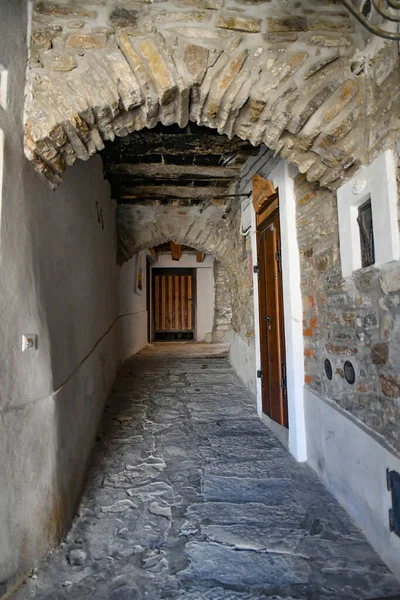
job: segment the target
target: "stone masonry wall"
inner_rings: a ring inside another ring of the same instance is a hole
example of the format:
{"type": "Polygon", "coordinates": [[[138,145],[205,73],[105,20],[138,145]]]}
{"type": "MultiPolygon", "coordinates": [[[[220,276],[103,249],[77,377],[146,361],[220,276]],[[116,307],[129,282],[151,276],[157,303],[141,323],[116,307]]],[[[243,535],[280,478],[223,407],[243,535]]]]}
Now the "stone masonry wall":
{"type": "Polygon", "coordinates": [[[215,306],[214,325],[212,341],[215,343],[229,341],[230,335],[232,316],[232,297],[230,287],[229,272],[219,261],[215,261],[214,264],[215,301],[215,306]]]}
{"type": "Polygon", "coordinates": [[[298,174],[295,180],[297,207],[298,238],[301,258],[301,282],[303,295],[305,358],[305,384],[321,395],[332,400],[383,437],[393,447],[400,451],[400,264],[395,262],[383,268],[368,267],[355,272],[351,279],[342,280],[340,265],[336,195],[306,181],[304,175],[298,174]],[[350,361],[355,368],[356,380],[351,386],[344,377],[344,361],[350,361]],[[333,368],[333,377],[331,381],[325,376],[324,359],[329,359],[333,368]]]}
{"type": "Polygon", "coordinates": [[[366,152],[377,152],[396,135],[400,73],[397,45],[376,39],[365,39],[354,20],[340,3],[330,0],[307,0],[295,3],[276,0],[106,0],[34,0],[32,37],[26,110],[26,155],[53,187],[60,183],[63,170],[78,158],[85,160],[103,147],[105,141],[158,123],[185,125],[189,119],[216,129],[230,136],[234,134],[257,145],[263,142],[306,174],[308,180],[335,189],[366,157],[366,152]],[[366,115],[371,125],[371,135],[365,136],[366,115]]]}
{"type": "MultiPolygon", "coordinates": [[[[355,272],[351,279],[343,280],[341,273],[338,219],[336,193],[323,189],[316,183],[307,182],[305,175],[293,168],[293,174],[297,206],[297,227],[301,266],[301,281],[303,305],[305,384],[318,394],[335,402],[385,439],[387,443],[400,451],[400,263],[394,262],[382,268],[368,267],[355,272]],[[354,365],[356,378],[354,385],[347,384],[344,375],[344,363],[348,360],[354,365]],[[330,382],[325,374],[324,359],[330,359],[333,369],[333,377],[330,382]]],[[[271,151],[261,150],[258,156],[247,161],[237,188],[240,193],[250,191],[252,176],[257,173],[267,178],[279,159],[271,151]]],[[[236,300],[236,307],[245,305],[246,290],[239,292],[240,301],[236,300]]],[[[236,309],[236,314],[243,318],[243,311],[236,309]]],[[[397,176],[400,183],[400,168],[397,176]]]]}

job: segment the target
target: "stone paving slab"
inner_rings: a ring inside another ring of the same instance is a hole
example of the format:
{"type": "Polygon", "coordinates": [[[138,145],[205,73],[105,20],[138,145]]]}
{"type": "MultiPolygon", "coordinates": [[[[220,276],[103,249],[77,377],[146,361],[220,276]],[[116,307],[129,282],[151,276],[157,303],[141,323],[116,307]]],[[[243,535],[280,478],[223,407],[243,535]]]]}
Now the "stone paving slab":
{"type": "Polygon", "coordinates": [[[106,407],[103,430],[98,439],[93,458],[93,464],[78,514],[69,533],[58,549],[39,565],[37,573],[14,595],[14,600],[263,600],[358,600],[393,596],[400,592],[400,584],[377,556],[355,525],[307,466],[297,464],[255,414],[254,401],[224,358],[168,356],[164,348],[158,357],[154,349],[130,358],[122,368],[106,407]]]}

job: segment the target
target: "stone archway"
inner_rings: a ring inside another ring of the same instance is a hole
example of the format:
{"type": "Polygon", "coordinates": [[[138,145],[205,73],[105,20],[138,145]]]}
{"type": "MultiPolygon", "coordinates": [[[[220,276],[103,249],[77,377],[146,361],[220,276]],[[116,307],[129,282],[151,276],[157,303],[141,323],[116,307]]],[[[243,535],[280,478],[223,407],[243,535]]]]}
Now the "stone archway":
{"type": "Polygon", "coordinates": [[[248,140],[255,145],[263,143],[299,168],[309,180],[334,189],[352,169],[391,142],[388,134],[393,128],[393,109],[399,77],[396,44],[373,41],[367,47],[348,12],[327,0],[318,3],[302,2],[295,7],[265,0],[169,0],[165,2],[120,4],[112,0],[106,3],[89,1],[77,4],[45,1],[35,3],[26,110],[26,155],[53,188],[62,182],[62,172],[78,158],[85,160],[102,148],[104,141],[162,123],[166,125],[177,123],[182,127],[190,120],[217,129],[219,133],[248,140]]]}
{"type": "Polygon", "coordinates": [[[240,205],[235,207],[226,220],[221,220],[221,209],[217,206],[210,207],[205,213],[199,215],[198,207],[160,206],[155,205],[143,206],[120,205],[117,212],[118,246],[119,250],[118,259],[121,264],[140,251],[172,241],[183,246],[189,246],[213,256],[218,265],[216,276],[227,289],[231,306],[233,330],[249,342],[254,343],[254,316],[252,310],[252,288],[249,284],[249,247],[244,258],[242,242],[237,235],[240,224],[240,205]]]}

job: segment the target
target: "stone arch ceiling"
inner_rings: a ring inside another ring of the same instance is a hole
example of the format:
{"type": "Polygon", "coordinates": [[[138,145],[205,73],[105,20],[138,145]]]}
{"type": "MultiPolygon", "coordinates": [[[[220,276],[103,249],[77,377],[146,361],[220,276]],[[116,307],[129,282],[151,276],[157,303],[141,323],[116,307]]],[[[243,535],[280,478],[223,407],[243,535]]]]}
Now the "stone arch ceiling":
{"type": "Polygon", "coordinates": [[[304,172],[309,180],[334,189],[360,162],[365,162],[394,136],[399,86],[398,52],[396,44],[362,38],[356,24],[340,3],[330,0],[291,2],[282,0],[98,0],[34,1],[31,52],[29,61],[25,132],[27,157],[54,188],[61,182],[63,170],[77,159],[85,160],[104,147],[104,142],[157,124],[185,126],[189,120],[213,128],[230,137],[234,135],[255,145],[265,144],[304,172]]]}
{"type": "Polygon", "coordinates": [[[117,216],[118,244],[118,262],[122,263],[139,251],[166,243],[171,240],[178,244],[192,247],[212,255],[225,267],[229,269],[234,258],[232,252],[231,219],[225,220],[221,218],[221,208],[216,206],[211,206],[200,215],[197,206],[185,207],[167,205],[163,206],[148,205],[136,206],[122,205],[118,207],[117,216]]]}

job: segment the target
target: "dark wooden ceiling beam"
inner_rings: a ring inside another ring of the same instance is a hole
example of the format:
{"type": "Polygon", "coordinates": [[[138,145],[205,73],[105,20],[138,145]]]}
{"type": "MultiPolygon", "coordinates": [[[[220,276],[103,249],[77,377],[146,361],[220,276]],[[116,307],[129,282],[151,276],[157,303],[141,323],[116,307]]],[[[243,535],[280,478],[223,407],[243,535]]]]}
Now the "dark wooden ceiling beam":
{"type": "Polygon", "coordinates": [[[190,153],[195,154],[229,154],[235,151],[240,152],[246,151],[249,154],[254,154],[258,152],[257,148],[252,147],[249,143],[238,138],[231,140],[225,136],[219,135],[200,135],[190,134],[186,135],[176,134],[155,134],[150,131],[143,133],[137,133],[119,139],[106,147],[101,153],[106,160],[110,159],[121,154],[132,155],[140,155],[145,156],[151,154],[186,154],[190,153]]]}
{"type": "Polygon", "coordinates": [[[239,171],[239,167],[231,167],[192,165],[151,164],[108,163],[105,166],[105,173],[107,176],[111,175],[120,176],[118,175],[143,176],[147,178],[167,179],[172,178],[193,179],[199,179],[206,178],[213,179],[222,178],[226,179],[238,177],[239,171]]]}
{"type": "Polygon", "coordinates": [[[213,195],[218,196],[222,195],[221,189],[217,189],[209,186],[199,187],[177,186],[164,185],[150,186],[134,186],[132,187],[121,184],[117,192],[117,196],[129,196],[135,198],[144,198],[161,197],[173,199],[180,199],[180,198],[196,200],[197,199],[211,198],[212,200],[213,195]]]}
{"type": "Polygon", "coordinates": [[[182,249],[181,245],[179,245],[172,241],[170,241],[170,245],[171,255],[173,261],[179,261],[182,255],[182,249]]]}
{"type": "Polygon", "coordinates": [[[143,206],[158,205],[166,205],[188,207],[196,206],[200,205],[203,201],[203,199],[178,199],[173,197],[157,196],[151,198],[139,197],[135,197],[127,194],[118,196],[116,195],[113,196],[119,205],[139,205],[143,206]]]}
{"type": "Polygon", "coordinates": [[[199,263],[203,263],[205,259],[205,252],[198,251],[196,254],[196,262],[199,263]]]}

